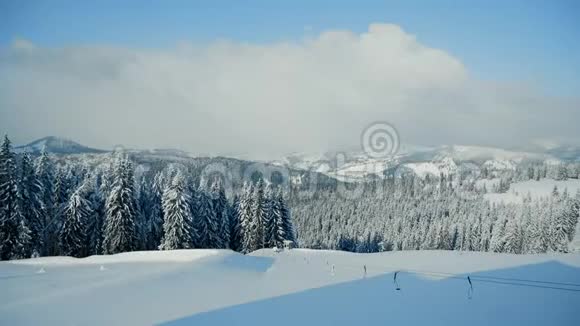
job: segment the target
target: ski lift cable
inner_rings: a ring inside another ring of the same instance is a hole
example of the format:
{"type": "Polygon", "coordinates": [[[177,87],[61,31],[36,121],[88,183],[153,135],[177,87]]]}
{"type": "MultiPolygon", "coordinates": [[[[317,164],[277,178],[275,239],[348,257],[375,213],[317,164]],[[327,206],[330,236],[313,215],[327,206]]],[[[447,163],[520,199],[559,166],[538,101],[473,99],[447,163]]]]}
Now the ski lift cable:
{"type": "MultiPolygon", "coordinates": [[[[580,284],[575,283],[559,282],[513,278],[487,276],[469,275],[471,282],[477,282],[498,284],[509,285],[527,287],[548,289],[575,292],[580,292],[580,289],[570,288],[568,287],[580,287],[580,284]],[[560,286],[552,286],[554,285],[562,285],[560,286]]],[[[404,273],[429,276],[444,276],[451,279],[457,279],[465,281],[466,277],[465,275],[451,273],[408,269],[393,269],[389,271],[384,271],[387,273],[404,273]]],[[[337,268],[345,268],[351,270],[360,270],[360,266],[357,266],[349,264],[336,264],[337,268]]],[[[374,265],[366,264],[367,268],[372,267],[379,269],[389,268],[391,266],[379,265],[374,265]]]]}
{"type": "MultiPolygon", "coordinates": [[[[540,280],[526,279],[516,278],[500,277],[481,275],[470,275],[472,280],[493,280],[510,282],[531,283],[545,284],[554,285],[558,285],[568,287],[580,287],[580,283],[561,282],[540,280]]],[[[410,269],[393,269],[393,271],[398,270],[409,272],[414,272],[418,274],[428,274],[432,276],[439,276],[456,277],[460,279],[464,279],[466,277],[460,274],[444,272],[439,272],[422,270],[410,269]]],[[[382,265],[366,265],[369,266],[374,266],[378,268],[389,268],[392,266],[382,265]]]]}

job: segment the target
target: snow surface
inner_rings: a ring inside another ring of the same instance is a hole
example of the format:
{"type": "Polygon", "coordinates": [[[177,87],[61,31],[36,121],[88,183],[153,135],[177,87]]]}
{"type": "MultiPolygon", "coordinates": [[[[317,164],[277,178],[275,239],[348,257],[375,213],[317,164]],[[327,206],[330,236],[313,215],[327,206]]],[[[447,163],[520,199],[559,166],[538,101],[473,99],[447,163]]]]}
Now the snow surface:
{"type": "Polygon", "coordinates": [[[151,324],[184,325],[360,325],[408,324],[423,325],[580,325],[580,292],[473,281],[472,299],[468,299],[468,283],[464,276],[482,275],[580,284],[580,255],[520,255],[434,251],[418,251],[365,254],[295,249],[286,251],[261,250],[245,256],[225,250],[192,250],[128,253],[106,257],[98,256],[81,259],[54,257],[0,263],[0,325],[147,325],[151,324]],[[451,273],[462,276],[453,279],[448,275],[399,273],[397,280],[401,289],[397,292],[393,283],[393,272],[398,270],[414,270],[451,273]],[[365,264],[367,269],[366,278],[363,271],[365,264]]]}
{"type": "Polygon", "coordinates": [[[439,177],[442,174],[446,176],[453,174],[455,174],[458,168],[456,164],[452,158],[446,157],[438,161],[415,163],[410,163],[403,165],[412,170],[418,176],[422,178],[426,177],[428,175],[439,177]]]}
{"type": "MultiPolygon", "coordinates": [[[[512,183],[509,189],[506,193],[489,193],[484,195],[486,199],[496,203],[502,202],[507,203],[521,203],[528,194],[533,198],[549,197],[556,186],[561,193],[566,189],[571,196],[574,196],[579,189],[580,191],[580,180],[576,179],[570,179],[561,181],[557,181],[552,179],[542,179],[538,181],[534,180],[512,183]]],[[[486,190],[490,191],[493,189],[488,186],[486,190]]]]}

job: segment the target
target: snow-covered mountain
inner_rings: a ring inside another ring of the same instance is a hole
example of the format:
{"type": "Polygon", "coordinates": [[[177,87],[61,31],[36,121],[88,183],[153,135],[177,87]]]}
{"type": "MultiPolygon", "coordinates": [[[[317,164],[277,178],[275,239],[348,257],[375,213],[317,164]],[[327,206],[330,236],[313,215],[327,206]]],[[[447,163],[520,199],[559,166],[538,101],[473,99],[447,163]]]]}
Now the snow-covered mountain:
{"type": "Polygon", "coordinates": [[[105,153],[106,151],[85,146],[71,140],[66,139],[53,136],[49,136],[34,141],[28,144],[20,146],[15,147],[15,151],[19,152],[40,153],[44,147],[47,152],[55,154],[75,154],[98,153],[105,153]]]}
{"type": "Polygon", "coordinates": [[[386,175],[412,173],[422,177],[429,175],[437,176],[442,175],[452,175],[466,171],[476,170],[484,167],[489,171],[514,170],[518,163],[529,160],[544,162],[557,162],[569,160],[575,155],[573,150],[565,151],[566,156],[554,155],[554,150],[541,152],[516,151],[492,147],[455,145],[432,147],[406,145],[396,155],[382,159],[370,158],[363,152],[357,152],[293,153],[270,163],[288,166],[295,169],[310,170],[316,171],[341,180],[350,181],[359,180],[370,177],[382,177],[386,175]]]}

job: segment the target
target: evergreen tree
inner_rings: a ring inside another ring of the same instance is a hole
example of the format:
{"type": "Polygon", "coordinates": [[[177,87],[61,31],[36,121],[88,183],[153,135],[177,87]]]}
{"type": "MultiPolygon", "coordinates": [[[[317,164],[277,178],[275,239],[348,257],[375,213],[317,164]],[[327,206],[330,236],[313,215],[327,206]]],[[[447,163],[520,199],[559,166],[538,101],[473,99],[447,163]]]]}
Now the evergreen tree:
{"type": "Polygon", "coordinates": [[[196,193],[195,207],[195,228],[198,233],[198,248],[219,248],[221,241],[219,233],[219,226],[216,220],[211,198],[202,185],[201,184],[196,193]]]}
{"type": "Polygon", "coordinates": [[[273,237],[274,245],[279,248],[284,248],[284,242],[287,241],[295,242],[293,228],[289,209],[287,207],[283,197],[282,189],[278,189],[273,197],[272,204],[272,218],[274,222],[275,232],[273,237]]]}
{"type": "Polygon", "coordinates": [[[85,197],[88,202],[92,212],[92,215],[88,218],[86,228],[87,238],[87,255],[97,255],[102,254],[103,232],[103,226],[106,216],[104,195],[101,193],[102,177],[98,174],[93,174],[88,177],[85,187],[85,197]]]}
{"type": "Polygon", "coordinates": [[[13,253],[10,259],[21,259],[30,258],[32,254],[32,239],[30,230],[27,226],[24,218],[21,216],[17,229],[18,237],[13,253]]]}
{"type": "Polygon", "coordinates": [[[52,191],[53,197],[51,201],[53,205],[47,232],[46,251],[48,256],[56,256],[60,255],[60,231],[62,229],[64,218],[64,213],[68,203],[69,181],[67,177],[68,172],[62,167],[56,170],[54,181],[54,187],[52,191]]]}
{"type": "Polygon", "coordinates": [[[568,252],[569,235],[573,231],[569,229],[572,227],[569,218],[569,214],[566,206],[567,199],[563,196],[556,196],[553,199],[552,207],[553,205],[550,229],[551,237],[551,250],[558,252],[568,252]]]}
{"type": "Polygon", "coordinates": [[[210,190],[210,194],[212,202],[213,214],[216,220],[218,237],[217,235],[216,240],[216,248],[226,248],[229,246],[230,238],[230,234],[228,214],[228,204],[224,189],[220,180],[222,179],[216,178],[212,184],[210,190]]]}
{"type": "Polygon", "coordinates": [[[136,250],[138,243],[137,235],[136,206],[134,194],[133,169],[132,165],[127,157],[117,159],[114,173],[115,177],[112,189],[106,200],[106,219],[104,225],[103,253],[107,254],[112,254],[136,250]]]}
{"type": "Polygon", "coordinates": [[[24,153],[21,160],[19,186],[19,206],[22,212],[25,224],[30,229],[31,247],[31,251],[34,256],[39,256],[42,251],[43,241],[42,243],[43,223],[43,218],[41,196],[42,195],[41,186],[36,176],[32,162],[28,153],[24,153]]]}
{"type": "Polygon", "coordinates": [[[229,230],[230,237],[229,248],[235,251],[242,251],[242,230],[240,220],[240,200],[238,195],[234,195],[233,203],[229,208],[229,212],[228,214],[229,220],[229,224],[230,232],[229,230]]]}
{"type": "Polygon", "coordinates": [[[90,202],[85,198],[86,192],[87,184],[83,184],[72,194],[64,210],[62,227],[60,233],[60,251],[62,255],[76,257],[85,257],[88,253],[87,242],[87,222],[94,217],[90,202]]]}
{"type": "MultiPolygon", "coordinates": [[[[144,212],[147,225],[146,228],[146,246],[148,250],[154,250],[160,245],[163,237],[163,225],[164,223],[162,203],[163,185],[162,177],[161,173],[157,173],[150,184],[150,188],[147,192],[147,200],[148,206],[146,211],[144,212]]],[[[191,202],[187,204],[191,206],[191,202]]]]}
{"type": "Polygon", "coordinates": [[[41,211],[42,215],[41,220],[41,230],[42,230],[40,242],[42,243],[42,250],[41,255],[49,255],[49,248],[55,248],[49,241],[56,238],[52,235],[56,233],[56,229],[53,223],[53,218],[55,209],[53,201],[54,177],[54,167],[45,147],[43,147],[40,156],[37,160],[36,165],[36,174],[40,188],[40,193],[41,211]]]}
{"type": "Polygon", "coordinates": [[[520,254],[522,253],[523,243],[523,232],[519,222],[517,218],[513,218],[507,222],[505,229],[503,252],[509,253],[520,254]]]}
{"type": "Polygon", "coordinates": [[[277,222],[276,217],[274,211],[276,208],[277,204],[274,191],[272,188],[271,184],[268,184],[265,189],[264,194],[264,204],[265,210],[263,222],[264,237],[264,241],[263,248],[270,248],[275,247],[280,243],[276,241],[277,239],[277,222]]]}
{"type": "Polygon", "coordinates": [[[11,259],[16,256],[19,244],[19,227],[23,219],[22,212],[18,206],[18,192],[16,176],[16,167],[14,159],[14,155],[11,150],[11,143],[7,136],[5,136],[0,151],[0,259],[5,260],[11,259]]]}
{"type": "Polygon", "coordinates": [[[249,231],[252,236],[251,238],[252,240],[250,244],[250,251],[254,251],[265,247],[266,242],[265,229],[265,222],[267,219],[267,205],[265,196],[264,191],[264,184],[261,178],[256,185],[253,195],[251,211],[252,213],[252,222],[249,227],[249,231]]]}
{"type": "Polygon", "coordinates": [[[184,249],[189,249],[193,247],[193,233],[191,209],[189,205],[191,201],[189,194],[188,194],[184,176],[179,171],[173,179],[172,184],[163,192],[163,208],[164,222],[163,227],[164,233],[162,241],[159,249],[163,250],[184,249]]]}
{"type": "Polygon", "coordinates": [[[255,223],[252,209],[253,205],[253,187],[249,184],[245,183],[240,197],[238,209],[239,216],[241,229],[242,239],[241,251],[244,253],[252,252],[253,248],[253,244],[256,243],[255,236],[257,235],[254,233],[256,221],[255,223]]]}

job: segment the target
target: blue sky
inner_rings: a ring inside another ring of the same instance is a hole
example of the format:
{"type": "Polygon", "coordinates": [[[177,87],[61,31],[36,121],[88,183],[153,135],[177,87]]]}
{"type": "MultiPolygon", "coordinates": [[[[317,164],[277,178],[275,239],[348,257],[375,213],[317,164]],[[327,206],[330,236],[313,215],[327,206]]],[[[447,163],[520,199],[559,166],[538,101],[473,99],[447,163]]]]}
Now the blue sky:
{"type": "Polygon", "coordinates": [[[255,1],[185,1],[181,0],[159,1],[137,0],[109,1],[82,1],[66,0],[32,1],[0,1],[0,44],[7,45],[15,38],[23,38],[43,46],[56,46],[86,44],[101,44],[147,48],[170,47],[184,40],[204,43],[223,38],[252,43],[264,43],[286,40],[296,40],[329,29],[346,29],[356,32],[365,31],[371,22],[384,22],[398,24],[407,32],[416,35],[420,42],[429,46],[442,49],[459,58],[476,78],[499,81],[523,81],[540,87],[554,95],[575,95],[580,89],[580,1],[570,0],[448,1],[255,1]]]}
{"type": "Polygon", "coordinates": [[[427,145],[456,144],[523,148],[580,143],[580,73],[580,0],[348,1],[286,1],[100,0],[88,1],[68,0],[24,1],[0,0],[0,131],[10,134],[18,144],[49,135],[66,137],[94,147],[109,148],[116,144],[145,148],[177,147],[196,153],[251,153],[268,155],[298,151],[320,151],[358,146],[361,131],[374,121],[388,121],[399,130],[403,143],[427,145]],[[263,123],[274,117],[283,123],[263,123]],[[127,133],[126,122],[131,121],[134,127],[127,133]]]}

